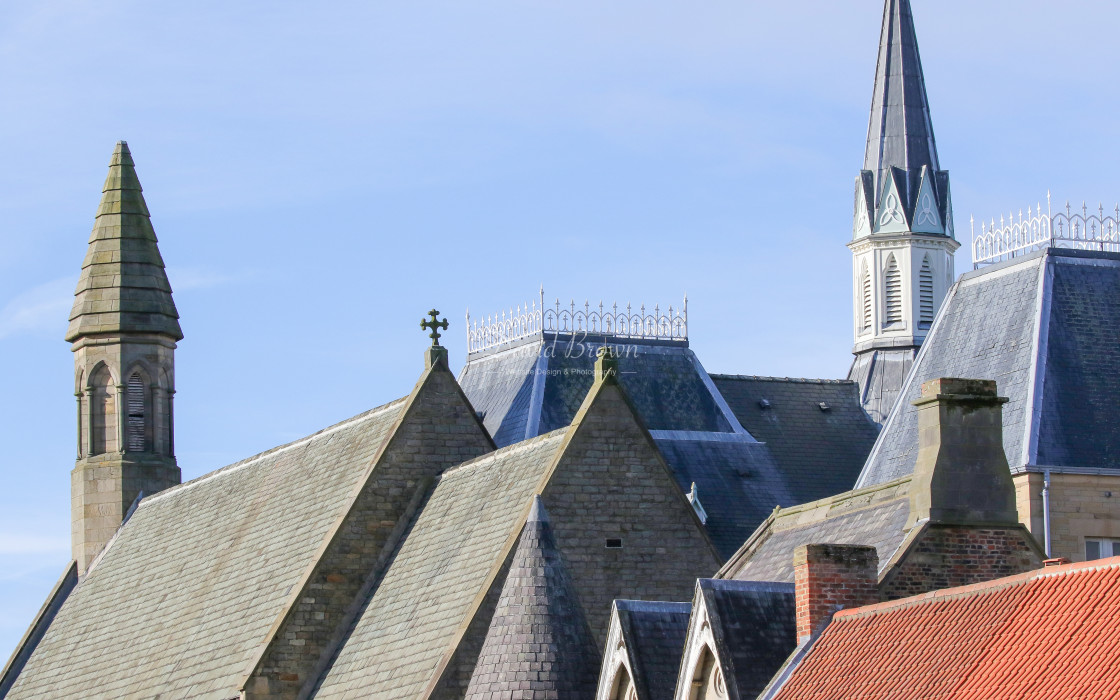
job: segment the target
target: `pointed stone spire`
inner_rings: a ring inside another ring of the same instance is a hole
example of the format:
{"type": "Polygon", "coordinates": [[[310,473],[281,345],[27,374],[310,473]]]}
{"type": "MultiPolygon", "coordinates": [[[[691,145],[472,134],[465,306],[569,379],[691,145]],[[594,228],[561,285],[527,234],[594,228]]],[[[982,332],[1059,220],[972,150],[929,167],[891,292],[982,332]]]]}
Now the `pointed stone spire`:
{"type": "Polygon", "coordinates": [[[891,166],[918,173],[924,165],[934,172],[940,170],[923,73],[909,0],[886,0],[863,169],[874,173],[875,206],[880,204],[885,176],[891,166]]]}
{"type": "Polygon", "coordinates": [[[75,295],[66,340],[72,342],[84,336],[109,334],[138,333],[162,335],[178,342],[183,336],[148,211],[127,142],[121,141],[116,144],[75,295]]]}
{"type": "Polygon", "coordinates": [[[517,546],[481,652],[466,694],[466,700],[525,699],[585,700],[595,695],[600,660],[596,645],[555,541],[547,513],[538,495],[534,501],[517,546]]]}

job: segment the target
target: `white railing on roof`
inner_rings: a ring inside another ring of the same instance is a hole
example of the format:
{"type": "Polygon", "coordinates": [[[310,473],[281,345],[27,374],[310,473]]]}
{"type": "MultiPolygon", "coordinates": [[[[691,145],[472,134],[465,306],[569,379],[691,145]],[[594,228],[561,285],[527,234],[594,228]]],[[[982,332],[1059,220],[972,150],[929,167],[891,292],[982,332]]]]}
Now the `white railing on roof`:
{"type": "Polygon", "coordinates": [[[466,315],[468,353],[475,353],[510,344],[528,337],[552,333],[648,340],[687,341],[687,296],[679,310],[670,305],[664,313],[658,304],[649,312],[644,304],[635,309],[628,303],[623,309],[616,303],[607,308],[603,302],[594,307],[587,301],[580,307],[573,301],[563,306],[557,298],[554,305],[545,307],[542,288],[539,303],[535,301],[474,321],[473,325],[468,311],[466,315]]]}
{"type": "Polygon", "coordinates": [[[1093,214],[1084,203],[1080,212],[1073,210],[1067,200],[1064,211],[1052,212],[1049,192],[1047,198],[1047,210],[1043,213],[1040,202],[1035,210],[1028,207],[1025,217],[1021,209],[1016,219],[1013,213],[1000,217],[998,224],[994,218],[987,225],[982,221],[979,234],[972,219],[972,253],[974,268],[1012,258],[1046,247],[1053,247],[1120,252],[1120,205],[1107,215],[1101,204],[1093,214]]]}

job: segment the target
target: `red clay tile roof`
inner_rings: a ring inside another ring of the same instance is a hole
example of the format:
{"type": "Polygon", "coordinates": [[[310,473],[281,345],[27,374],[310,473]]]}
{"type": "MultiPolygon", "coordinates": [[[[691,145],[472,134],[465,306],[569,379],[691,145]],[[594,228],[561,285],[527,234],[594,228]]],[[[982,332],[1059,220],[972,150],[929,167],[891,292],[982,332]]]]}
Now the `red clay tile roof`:
{"type": "Polygon", "coordinates": [[[946,589],[910,598],[839,612],[777,694],[777,700],[883,699],[887,698],[977,700],[1092,698],[1120,698],[1120,556],[1108,559],[1047,568],[972,586],[946,589]]]}

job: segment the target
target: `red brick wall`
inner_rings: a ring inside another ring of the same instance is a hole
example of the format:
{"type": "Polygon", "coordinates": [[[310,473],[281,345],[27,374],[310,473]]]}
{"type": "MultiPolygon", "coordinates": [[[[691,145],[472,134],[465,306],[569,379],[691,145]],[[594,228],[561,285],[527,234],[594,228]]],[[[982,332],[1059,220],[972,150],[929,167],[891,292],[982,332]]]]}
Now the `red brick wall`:
{"type": "Polygon", "coordinates": [[[878,602],[877,583],[878,558],[874,547],[859,545],[809,544],[798,547],[794,553],[794,566],[798,639],[804,638],[816,631],[837,609],[855,607],[878,602]]]}

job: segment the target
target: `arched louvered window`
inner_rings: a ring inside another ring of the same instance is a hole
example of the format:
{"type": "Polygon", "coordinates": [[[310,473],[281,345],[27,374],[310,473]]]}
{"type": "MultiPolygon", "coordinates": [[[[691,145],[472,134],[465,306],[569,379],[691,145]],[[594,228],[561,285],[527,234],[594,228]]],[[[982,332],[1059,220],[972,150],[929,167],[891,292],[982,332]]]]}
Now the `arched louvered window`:
{"type": "Polygon", "coordinates": [[[923,260],[919,275],[919,328],[924,329],[930,328],[933,320],[934,310],[933,274],[929,256],[927,254],[923,260]]]}
{"type": "Polygon", "coordinates": [[[871,330],[872,324],[873,298],[872,281],[866,264],[864,263],[861,274],[861,299],[862,303],[861,316],[861,331],[864,332],[871,330]]]}
{"type": "Polygon", "coordinates": [[[146,389],[142,375],[138,372],[135,372],[129,377],[126,388],[127,418],[127,433],[126,442],[128,451],[144,452],[147,448],[146,431],[146,389]]]}
{"type": "Polygon", "coordinates": [[[889,255],[884,278],[885,300],[885,308],[884,327],[888,327],[902,322],[902,280],[900,271],[894,256],[889,255]]]}
{"type": "Polygon", "coordinates": [[[94,455],[118,451],[117,426],[116,388],[108,368],[103,365],[91,376],[88,396],[90,415],[90,453],[94,455]]]}

